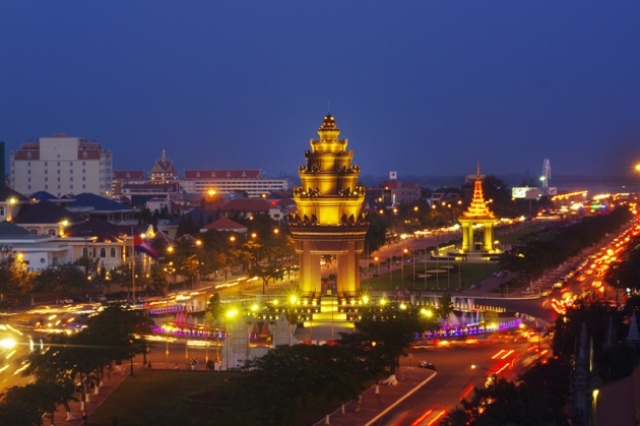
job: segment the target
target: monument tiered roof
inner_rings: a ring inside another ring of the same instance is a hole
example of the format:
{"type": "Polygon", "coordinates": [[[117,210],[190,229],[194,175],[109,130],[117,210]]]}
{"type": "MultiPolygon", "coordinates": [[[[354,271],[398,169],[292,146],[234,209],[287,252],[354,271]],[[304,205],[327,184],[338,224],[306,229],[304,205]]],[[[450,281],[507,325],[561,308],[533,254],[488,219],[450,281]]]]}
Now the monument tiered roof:
{"type": "Polygon", "coordinates": [[[461,218],[470,219],[488,219],[495,218],[494,213],[490,211],[485,201],[482,188],[482,180],[480,176],[480,168],[478,164],[477,175],[475,181],[472,201],[466,211],[462,214],[461,218]]]}

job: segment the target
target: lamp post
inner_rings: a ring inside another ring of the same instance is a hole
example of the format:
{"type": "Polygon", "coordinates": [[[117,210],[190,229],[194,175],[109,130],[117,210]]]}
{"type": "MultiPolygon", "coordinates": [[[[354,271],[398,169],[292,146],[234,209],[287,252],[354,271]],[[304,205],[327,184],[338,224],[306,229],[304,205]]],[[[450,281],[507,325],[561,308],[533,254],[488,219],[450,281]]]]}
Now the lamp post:
{"type": "Polygon", "coordinates": [[[493,370],[476,364],[472,364],[474,365],[471,365],[471,369],[481,369],[490,372],[491,374],[492,379],[491,384],[494,386],[497,380],[497,373],[493,370]]]}
{"type": "Polygon", "coordinates": [[[381,281],[380,274],[380,260],[378,256],[376,256],[375,255],[374,260],[377,264],[377,270],[379,286],[378,286],[380,289],[380,279],[381,281]]]}
{"type": "Polygon", "coordinates": [[[404,248],[402,252],[401,261],[401,281],[403,288],[404,286],[404,260],[405,254],[409,253],[407,248],[404,248]]]}
{"type": "Polygon", "coordinates": [[[229,368],[229,334],[227,326],[227,322],[235,317],[238,313],[237,309],[231,309],[225,313],[225,334],[226,334],[225,338],[226,354],[225,358],[226,370],[230,369],[229,368]]]}

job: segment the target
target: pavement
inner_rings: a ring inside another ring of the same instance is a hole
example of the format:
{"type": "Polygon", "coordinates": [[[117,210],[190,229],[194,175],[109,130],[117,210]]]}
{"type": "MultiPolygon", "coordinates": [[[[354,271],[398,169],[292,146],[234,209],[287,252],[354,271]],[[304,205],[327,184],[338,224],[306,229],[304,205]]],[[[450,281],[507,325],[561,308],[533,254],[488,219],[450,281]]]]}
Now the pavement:
{"type": "Polygon", "coordinates": [[[366,426],[374,423],[385,414],[435,377],[437,373],[430,370],[413,367],[402,367],[396,376],[398,382],[396,386],[379,385],[379,393],[376,394],[376,384],[362,393],[361,401],[353,400],[345,404],[345,413],[341,407],[329,415],[329,423],[326,422],[326,418],[319,420],[314,426],[329,424],[334,425],[355,426],[366,426]]]}
{"type": "MultiPolygon", "coordinates": [[[[105,378],[102,385],[98,390],[98,395],[90,394],[89,401],[85,403],[85,411],[88,418],[87,423],[91,424],[90,419],[92,414],[108,397],[130,374],[130,366],[123,364],[120,373],[113,369],[109,378],[105,368],[105,378]]],[[[43,426],[68,424],[71,425],[83,425],[82,418],[83,414],[81,402],[70,401],[69,405],[75,420],[67,421],[66,409],[62,405],[58,406],[54,417],[55,423],[51,423],[51,419],[47,417],[43,419],[43,426]]],[[[134,372],[142,368],[141,364],[134,365],[134,372]]]]}

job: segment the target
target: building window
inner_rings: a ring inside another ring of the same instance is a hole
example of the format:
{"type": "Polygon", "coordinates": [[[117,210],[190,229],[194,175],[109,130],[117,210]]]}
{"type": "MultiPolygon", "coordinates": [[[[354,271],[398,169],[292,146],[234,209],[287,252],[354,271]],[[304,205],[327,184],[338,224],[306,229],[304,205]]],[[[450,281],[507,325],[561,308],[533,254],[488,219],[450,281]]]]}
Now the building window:
{"type": "Polygon", "coordinates": [[[62,187],[59,185],[58,184],[57,189],[60,189],[62,187]]]}
{"type": "Polygon", "coordinates": [[[29,168],[31,165],[31,163],[29,162],[27,164],[29,168]]]}
{"type": "Polygon", "coordinates": [[[60,162],[58,162],[57,165],[60,166],[60,162]]]}
{"type": "Polygon", "coordinates": [[[70,167],[74,166],[73,165],[73,163],[71,160],[70,162],[70,167]]]}
{"type": "Polygon", "coordinates": [[[86,177],[83,177],[82,180],[85,181],[86,181],[86,177]]]}
{"type": "Polygon", "coordinates": [[[86,189],[86,185],[84,184],[82,185],[83,189],[86,189]]]}
{"type": "Polygon", "coordinates": [[[100,251],[100,257],[104,258],[105,256],[106,258],[106,250],[105,248],[101,248],[100,251]]]}
{"type": "Polygon", "coordinates": [[[45,182],[48,182],[48,177],[46,177],[44,178],[45,182]]]}
{"type": "Polygon", "coordinates": [[[73,189],[73,185],[70,185],[70,189],[72,190],[73,189]]]}
{"type": "Polygon", "coordinates": [[[57,181],[60,182],[60,177],[59,178],[58,176],[57,181]]]}
{"type": "MultiPolygon", "coordinates": [[[[86,159],[88,158],[88,156],[86,152],[83,153],[83,158],[86,159]]],[[[83,164],[84,166],[84,161],[83,164]]]]}
{"type": "Polygon", "coordinates": [[[73,177],[70,177],[70,182],[73,182],[73,177]]]}
{"type": "Polygon", "coordinates": [[[38,234],[38,230],[36,229],[31,229],[29,232],[32,234],[36,235],[38,234]]]}
{"type": "Polygon", "coordinates": [[[45,162],[44,164],[45,168],[48,164],[48,162],[45,162]]]}
{"type": "Polygon", "coordinates": [[[27,159],[29,159],[29,161],[32,157],[32,155],[29,151],[27,154],[27,159]]]}
{"type": "Polygon", "coordinates": [[[82,165],[85,166],[85,162],[83,160],[82,165]]]}
{"type": "Polygon", "coordinates": [[[60,169],[58,169],[57,172],[57,174],[60,174],[60,169]]]}
{"type": "Polygon", "coordinates": [[[44,172],[46,174],[48,174],[48,170],[46,168],[44,172]]]}
{"type": "Polygon", "coordinates": [[[54,237],[56,236],[56,232],[55,229],[49,229],[48,231],[48,235],[54,237]]]}
{"type": "Polygon", "coordinates": [[[31,182],[31,178],[29,176],[28,178],[28,182],[31,182]]]}
{"type": "Polygon", "coordinates": [[[48,189],[48,185],[45,185],[45,189],[48,189]]]}
{"type": "Polygon", "coordinates": [[[4,207],[0,207],[0,216],[4,216],[5,215],[5,211],[4,207]]]}
{"type": "Polygon", "coordinates": [[[82,173],[85,173],[87,171],[84,169],[83,168],[82,173]]]}
{"type": "Polygon", "coordinates": [[[31,174],[31,170],[29,168],[28,170],[28,174],[31,174]]]}
{"type": "Polygon", "coordinates": [[[85,257],[89,257],[87,256],[88,252],[86,247],[82,249],[82,256],[85,257]]]}
{"type": "Polygon", "coordinates": [[[110,254],[112,258],[115,258],[116,256],[116,250],[115,248],[111,248],[110,250],[110,254]]]}
{"type": "Polygon", "coordinates": [[[30,190],[31,189],[31,185],[28,185],[28,189],[30,190]]]}

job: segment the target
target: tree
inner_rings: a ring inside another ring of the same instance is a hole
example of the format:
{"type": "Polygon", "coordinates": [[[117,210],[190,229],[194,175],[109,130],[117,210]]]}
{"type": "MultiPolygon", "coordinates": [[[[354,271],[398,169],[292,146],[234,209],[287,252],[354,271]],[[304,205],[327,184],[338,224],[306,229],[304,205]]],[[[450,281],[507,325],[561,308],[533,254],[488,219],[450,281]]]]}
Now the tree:
{"type": "Polygon", "coordinates": [[[62,263],[64,264],[52,265],[42,271],[36,278],[36,290],[54,293],[63,296],[69,296],[90,291],[93,289],[93,284],[87,278],[84,272],[75,265],[71,263],[62,263]]]}
{"type": "Polygon", "coordinates": [[[78,348],[73,345],[71,336],[63,335],[51,335],[49,347],[44,350],[38,349],[28,355],[29,365],[22,373],[25,376],[34,375],[38,383],[44,384],[47,388],[56,405],[61,404],[65,407],[68,420],[72,418],[69,401],[77,401],[78,390],[74,384],[79,365],[85,366],[92,359],[86,353],[78,354],[78,348]]]}
{"type": "Polygon", "coordinates": [[[55,399],[56,390],[52,384],[47,382],[38,381],[35,383],[31,383],[21,387],[15,386],[8,389],[0,396],[1,400],[0,405],[0,418],[3,424],[14,426],[39,426],[43,424],[42,419],[45,414],[50,413],[52,422],[54,421],[53,416],[57,403],[55,399]]]}
{"type": "Polygon", "coordinates": [[[335,400],[343,401],[356,397],[363,388],[368,376],[365,369],[365,361],[357,357],[349,348],[325,345],[321,346],[300,344],[291,346],[278,346],[262,357],[245,361],[241,369],[248,374],[249,380],[241,384],[241,392],[246,396],[240,409],[246,415],[243,424],[288,425],[300,424],[297,417],[302,417],[304,424],[311,424],[307,411],[310,400],[317,399],[328,401],[335,400]]]}
{"type": "Polygon", "coordinates": [[[435,318],[429,318],[421,314],[417,308],[413,307],[403,308],[397,305],[373,306],[363,312],[361,320],[356,322],[356,330],[352,333],[341,333],[339,344],[358,349],[362,353],[366,353],[369,358],[376,360],[376,368],[380,374],[381,368],[389,372],[393,376],[398,365],[400,356],[408,356],[407,351],[415,339],[417,334],[429,329],[434,329],[438,326],[435,318]]]}
{"type": "Polygon", "coordinates": [[[368,253],[373,253],[386,243],[386,235],[388,226],[384,215],[376,214],[369,214],[369,228],[365,237],[365,244],[368,253]]]}
{"type": "Polygon", "coordinates": [[[256,264],[250,267],[248,272],[250,276],[255,276],[261,279],[263,284],[262,289],[262,293],[265,294],[265,288],[268,287],[270,281],[281,280],[284,278],[284,270],[280,263],[275,261],[272,261],[265,265],[256,264]]]}
{"type": "Polygon", "coordinates": [[[6,246],[0,246],[0,300],[4,300],[4,296],[10,294],[22,294],[30,292],[32,288],[35,276],[34,274],[27,271],[25,265],[10,247],[6,246]]]}

